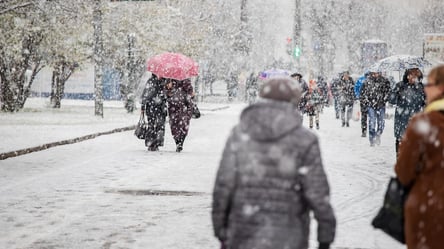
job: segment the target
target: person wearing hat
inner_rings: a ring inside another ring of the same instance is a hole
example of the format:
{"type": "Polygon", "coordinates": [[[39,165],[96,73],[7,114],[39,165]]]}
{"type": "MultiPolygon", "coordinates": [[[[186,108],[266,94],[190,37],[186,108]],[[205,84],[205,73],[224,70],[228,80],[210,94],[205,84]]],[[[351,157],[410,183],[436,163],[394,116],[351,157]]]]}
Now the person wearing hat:
{"type": "Polygon", "coordinates": [[[395,166],[395,172],[401,184],[410,188],[409,193],[404,205],[404,214],[405,220],[404,227],[407,249],[414,249],[424,248],[433,249],[443,248],[444,242],[444,186],[442,182],[444,178],[444,102],[444,65],[433,68],[429,73],[427,79],[427,84],[424,85],[426,100],[426,106],[424,111],[413,116],[409,122],[399,147],[399,152],[395,166]]]}
{"type": "Polygon", "coordinates": [[[259,91],[260,100],[242,111],[239,124],[234,127],[226,143],[217,174],[213,192],[212,217],[214,233],[224,248],[234,249],[249,248],[308,248],[308,240],[310,229],[310,212],[313,212],[318,225],[318,242],[321,249],[329,248],[335,237],[336,220],[329,200],[330,190],[322,161],[319,142],[317,136],[302,125],[302,118],[297,106],[301,96],[301,88],[290,78],[273,78],[266,81],[259,91]]]}

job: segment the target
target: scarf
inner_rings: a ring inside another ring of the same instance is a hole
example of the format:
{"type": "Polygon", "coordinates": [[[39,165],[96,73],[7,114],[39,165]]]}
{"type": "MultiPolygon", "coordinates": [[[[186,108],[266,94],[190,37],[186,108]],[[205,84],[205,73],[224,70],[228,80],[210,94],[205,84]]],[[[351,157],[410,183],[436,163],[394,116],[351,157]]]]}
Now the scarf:
{"type": "Polygon", "coordinates": [[[434,101],[428,105],[427,106],[425,109],[425,113],[429,113],[433,111],[444,111],[444,99],[439,99],[434,101]]]}

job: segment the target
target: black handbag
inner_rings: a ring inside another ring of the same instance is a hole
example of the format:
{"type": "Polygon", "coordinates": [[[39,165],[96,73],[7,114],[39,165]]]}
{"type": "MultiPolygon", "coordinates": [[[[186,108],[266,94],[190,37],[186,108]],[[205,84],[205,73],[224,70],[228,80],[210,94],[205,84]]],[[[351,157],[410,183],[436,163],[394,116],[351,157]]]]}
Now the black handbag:
{"type": "Polygon", "coordinates": [[[193,118],[197,119],[201,117],[201,114],[199,109],[196,103],[193,103],[192,118],[193,118]]]}
{"type": "Polygon", "coordinates": [[[147,129],[147,125],[144,118],[144,114],[142,113],[136,126],[136,128],[134,134],[137,138],[141,139],[145,139],[146,137],[147,129]]]}
{"type": "Polygon", "coordinates": [[[387,234],[396,240],[405,245],[404,220],[404,205],[408,195],[410,188],[405,187],[401,184],[397,178],[391,177],[386,191],[384,199],[383,206],[378,213],[371,223],[374,228],[380,229],[387,234]]]}

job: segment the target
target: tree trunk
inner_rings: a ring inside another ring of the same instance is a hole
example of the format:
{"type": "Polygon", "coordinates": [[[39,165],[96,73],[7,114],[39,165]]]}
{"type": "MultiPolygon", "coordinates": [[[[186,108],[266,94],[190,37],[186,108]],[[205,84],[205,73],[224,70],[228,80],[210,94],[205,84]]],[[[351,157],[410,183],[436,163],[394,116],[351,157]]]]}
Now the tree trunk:
{"type": "Polygon", "coordinates": [[[60,108],[61,106],[61,101],[64,95],[64,89],[66,81],[68,80],[74,71],[77,65],[77,63],[69,63],[63,60],[59,62],[54,66],[52,77],[51,92],[50,101],[52,109],[53,108],[60,108]]]}
{"type": "Polygon", "coordinates": [[[59,68],[60,67],[56,66],[55,67],[52,74],[51,86],[50,103],[51,107],[54,108],[60,108],[60,101],[61,97],[59,91],[58,92],[59,86],[58,88],[60,76],[59,68]]]}
{"type": "Polygon", "coordinates": [[[134,49],[135,37],[131,34],[127,36],[128,42],[128,52],[127,73],[127,84],[124,98],[125,102],[125,107],[128,113],[133,113],[133,112],[135,108],[135,84],[137,79],[135,69],[134,53],[134,49]]]}
{"type": "Polygon", "coordinates": [[[1,111],[10,112],[16,112],[23,108],[26,101],[30,94],[31,87],[36,75],[43,67],[41,64],[41,59],[37,54],[37,48],[44,37],[39,33],[31,33],[25,35],[22,42],[22,53],[20,58],[16,61],[12,61],[7,57],[3,51],[0,57],[0,75],[2,83],[1,86],[1,111]],[[30,78],[26,80],[26,73],[28,68],[32,67],[32,72],[30,78]]]}
{"type": "Polygon", "coordinates": [[[94,83],[95,108],[95,115],[103,117],[103,86],[102,82],[103,66],[103,48],[102,25],[102,19],[101,0],[94,0],[93,22],[94,32],[94,83]]]}
{"type": "Polygon", "coordinates": [[[251,36],[248,29],[248,17],[247,0],[242,0],[241,3],[240,30],[239,35],[237,38],[236,45],[236,49],[242,53],[246,55],[248,55],[250,51],[250,45],[252,37],[251,36]]]}

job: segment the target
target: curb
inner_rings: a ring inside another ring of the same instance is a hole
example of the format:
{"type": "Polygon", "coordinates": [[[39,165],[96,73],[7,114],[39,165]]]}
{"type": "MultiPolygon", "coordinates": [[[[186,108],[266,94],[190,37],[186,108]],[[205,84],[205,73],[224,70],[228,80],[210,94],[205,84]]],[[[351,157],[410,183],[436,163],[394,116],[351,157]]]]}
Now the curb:
{"type": "Polygon", "coordinates": [[[115,133],[133,130],[136,128],[136,124],[131,126],[123,127],[124,128],[119,128],[108,131],[95,133],[71,139],[59,141],[57,142],[49,143],[34,147],[27,148],[9,152],[1,153],[0,154],[0,160],[4,160],[8,158],[15,157],[23,155],[48,149],[54,147],[63,145],[72,144],[95,138],[103,135],[107,135],[115,133]]]}

